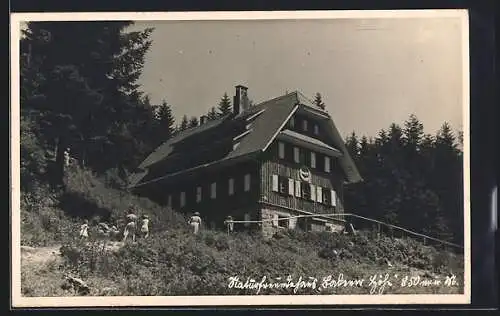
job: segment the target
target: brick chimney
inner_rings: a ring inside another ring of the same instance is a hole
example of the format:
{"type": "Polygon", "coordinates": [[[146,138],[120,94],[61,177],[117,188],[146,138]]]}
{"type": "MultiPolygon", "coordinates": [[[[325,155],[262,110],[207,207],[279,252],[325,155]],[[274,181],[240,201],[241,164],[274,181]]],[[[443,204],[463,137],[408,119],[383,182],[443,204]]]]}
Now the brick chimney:
{"type": "Polygon", "coordinates": [[[202,115],[201,117],[200,115],[199,125],[202,125],[206,123],[208,118],[206,115],[202,115]]]}
{"type": "Polygon", "coordinates": [[[240,85],[238,85],[234,88],[236,88],[236,93],[234,97],[233,104],[233,111],[236,115],[241,113],[248,109],[249,105],[249,101],[248,99],[247,92],[248,88],[244,86],[240,85]]]}

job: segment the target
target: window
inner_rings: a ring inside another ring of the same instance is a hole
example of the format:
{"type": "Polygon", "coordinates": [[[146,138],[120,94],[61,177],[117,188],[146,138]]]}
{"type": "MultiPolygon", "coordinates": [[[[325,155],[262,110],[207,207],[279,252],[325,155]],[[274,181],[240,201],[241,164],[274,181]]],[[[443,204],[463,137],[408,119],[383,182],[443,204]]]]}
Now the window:
{"type": "Polygon", "coordinates": [[[284,159],[285,157],[285,144],[281,142],[279,142],[278,145],[278,154],[280,159],[284,159]]]}
{"type": "Polygon", "coordinates": [[[214,199],[216,198],[216,184],[215,182],[211,184],[211,198],[214,199]]]}
{"type": "Polygon", "coordinates": [[[322,187],[318,186],[316,188],[316,200],[318,203],[322,203],[323,199],[322,200],[323,196],[323,191],[322,187]]]}
{"type": "Polygon", "coordinates": [[[244,190],[245,192],[250,191],[250,184],[251,178],[250,174],[246,174],[244,177],[244,190]]]}
{"type": "Polygon", "coordinates": [[[323,202],[324,204],[331,205],[331,190],[329,189],[323,188],[322,190],[323,202]]]}
{"type": "Polygon", "coordinates": [[[315,185],[311,184],[310,185],[310,198],[312,201],[316,201],[316,195],[317,191],[315,185]]]}
{"type": "Polygon", "coordinates": [[[291,129],[292,127],[292,130],[295,126],[295,118],[292,116],[289,121],[289,125],[291,129]]]}
{"type": "Polygon", "coordinates": [[[294,155],[294,162],[296,163],[300,163],[300,149],[298,147],[294,147],[293,151],[294,155]]]}
{"type": "Polygon", "coordinates": [[[232,178],[230,178],[228,182],[228,193],[229,195],[233,195],[234,193],[234,179],[232,178]]]}
{"type": "Polygon", "coordinates": [[[306,131],[307,133],[308,129],[308,122],[305,118],[302,122],[303,131],[306,131]]]}
{"type": "Polygon", "coordinates": [[[289,228],[289,219],[287,217],[289,216],[282,216],[278,215],[278,227],[289,228]]]}
{"type": "Polygon", "coordinates": [[[186,196],[185,192],[181,192],[180,195],[180,207],[184,207],[186,204],[186,196]]]}
{"type": "Polygon", "coordinates": [[[316,168],[316,156],[315,152],[311,152],[310,155],[310,164],[311,168],[316,168]]]}
{"type": "Polygon", "coordinates": [[[305,154],[307,153],[306,150],[302,149],[301,151],[300,149],[300,163],[303,165],[308,165],[309,163],[308,158],[310,157],[305,154]]]}
{"type": "Polygon", "coordinates": [[[297,197],[301,197],[301,182],[299,180],[295,180],[295,196],[297,197]]]}
{"type": "Polygon", "coordinates": [[[316,123],[314,126],[314,135],[319,135],[319,127],[316,123]]]}
{"type": "Polygon", "coordinates": [[[294,196],[294,180],[290,178],[288,178],[288,194],[292,196],[294,196]]]}
{"type": "Polygon", "coordinates": [[[279,193],[286,194],[288,193],[288,178],[287,178],[280,176],[279,177],[279,193]]]}
{"type": "Polygon", "coordinates": [[[196,190],[196,201],[197,203],[201,202],[202,198],[202,189],[201,187],[197,187],[196,190]]]}
{"type": "Polygon", "coordinates": [[[279,192],[279,179],[278,175],[272,175],[272,191],[277,192],[279,192]]]}
{"type": "Polygon", "coordinates": [[[170,195],[168,195],[167,202],[167,206],[170,208],[172,208],[172,196],[170,195]]]}
{"type": "Polygon", "coordinates": [[[337,204],[336,205],[337,197],[336,192],[333,190],[331,190],[331,201],[330,201],[332,206],[336,206],[337,204]]]}
{"type": "Polygon", "coordinates": [[[309,183],[307,182],[301,182],[301,197],[305,199],[310,199],[311,195],[311,187],[309,183]]]}
{"type": "Polygon", "coordinates": [[[324,171],[328,173],[330,172],[330,165],[331,167],[330,157],[326,156],[324,158],[324,171]]]}

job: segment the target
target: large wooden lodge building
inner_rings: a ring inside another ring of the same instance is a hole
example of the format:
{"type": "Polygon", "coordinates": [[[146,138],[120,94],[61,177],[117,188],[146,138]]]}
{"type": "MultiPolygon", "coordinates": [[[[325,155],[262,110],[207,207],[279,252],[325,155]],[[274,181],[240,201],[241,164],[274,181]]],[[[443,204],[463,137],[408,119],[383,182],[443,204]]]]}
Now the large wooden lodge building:
{"type": "Polygon", "coordinates": [[[343,228],[343,216],[327,217],[320,214],[343,214],[343,184],[363,181],[344,144],[343,140],[329,114],[314,104],[297,91],[251,106],[248,101],[247,88],[240,85],[236,87],[232,113],[218,119],[208,121],[205,116],[201,117],[199,126],[182,131],[161,145],[140,164],[137,172],[132,176],[130,187],[133,191],[180,211],[190,213],[198,211],[205,222],[222,229],[225,216],[230,215],[236,220],[268,220],[258,224],[236,224],[235,229],[261,229],[265,235],[273,234],[277,230],[285,228],[293,229],[337,231],[343,228]],[[284,219],[292,215],[315,215],[314,216],[284,219]]]}

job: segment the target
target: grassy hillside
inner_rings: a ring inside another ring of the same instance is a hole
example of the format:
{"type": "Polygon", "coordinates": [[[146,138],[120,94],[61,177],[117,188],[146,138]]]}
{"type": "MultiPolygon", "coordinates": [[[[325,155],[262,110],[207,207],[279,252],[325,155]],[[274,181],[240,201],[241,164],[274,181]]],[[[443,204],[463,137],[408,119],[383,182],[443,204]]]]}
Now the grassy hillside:
{"type": "Polygon", "coordinates": [[[378,239],[369,232],[359,232],[356,236],[288,231],[266,241],[256,234],[236,233],[228,235],[224,232],[204,230],[197,236],[191,235],[183,215],[113,187],[117,182],[113,176],[98,179],[88,171],[75,168],[67,175],[65,192],[52,192],[41,186],[37,191],[22,195],[22,245],[36,247],[25,251],[33,254],[39,249],[59,249],[60,255],[51,255],[45,260],[34,260],[35,255],[25,254],[22,263],[22,292],[27,296],[82,295],[63,285],[62,275],[70,274],[84,280],[90,287],[90,295],[192,295],[294,294],[294,287],[287,281],[310,281],[309,288],[296,287],[296,294],[339,294],[396,293],[461,293],[463,289],[463,256],[424,245],[415,240],[384,237],[378,239]],[[151,239],[105,248],[100,240],[92,240],[86,244],[79,243],[76,236],[82,216],[87,216],[94,224],[99,218],[119,223],[129,205],[137,206],[151,217],[151,239]],[[401,286],[405,276],[444,282],[446,275],[455,274],[459,286],[448,286],[444,284],[407,286],[401,286]],[[250,277],[260,282],[264,276],[268,282],[282,282],[281,288],[240,288],[250,277]],[[345,280],[358,280],[357,286],[336,286],[324,283],[324,279],[338,280],[339,276],[345,280]],[[372,287],[370,277],[385,278],[386,273],[390,282],[383,287],[372,287]]]}

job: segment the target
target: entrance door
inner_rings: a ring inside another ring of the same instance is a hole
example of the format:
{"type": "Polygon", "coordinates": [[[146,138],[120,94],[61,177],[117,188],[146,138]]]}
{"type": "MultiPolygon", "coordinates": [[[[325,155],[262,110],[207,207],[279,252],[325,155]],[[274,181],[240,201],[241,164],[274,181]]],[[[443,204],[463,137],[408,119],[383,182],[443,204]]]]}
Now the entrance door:
{"type": "Polygon", "coordinates": [[[310,224],[308,220],[308,218],[300,217],[297,220],[297,227],[304,231],[310,231],[310,224]]]}

